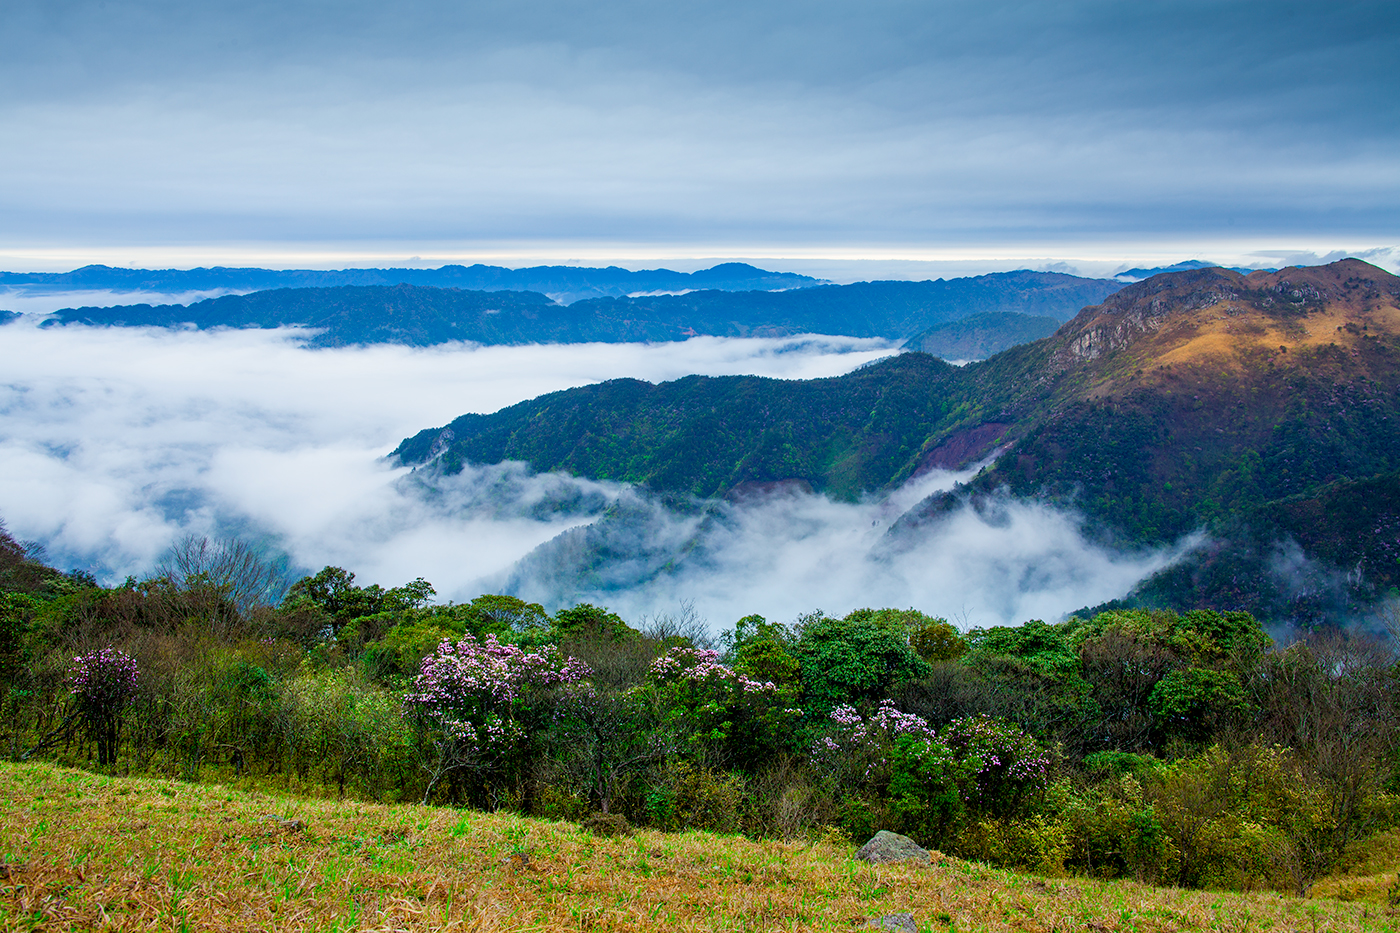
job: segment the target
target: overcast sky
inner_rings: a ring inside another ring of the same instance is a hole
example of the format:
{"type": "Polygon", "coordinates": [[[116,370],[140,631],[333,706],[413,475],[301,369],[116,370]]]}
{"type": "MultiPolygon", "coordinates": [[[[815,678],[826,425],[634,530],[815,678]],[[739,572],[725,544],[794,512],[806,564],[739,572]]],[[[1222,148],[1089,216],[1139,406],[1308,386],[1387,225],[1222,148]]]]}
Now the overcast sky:
{"type": "Polygon", "coordinates": [[[1037,2],[902,0],[667,3],[660,0],[398,0],[8,0],[0,6],[0,268],[64,268],[90,261],[185,266],[212,261],[324,266],[409,258],[582,261],[702,257],[978,261],[999,256],[1096,259],[1247,258],[1400,245],[1400,96],[1394,71],[1400,50],[1400,6],[1386,2],[1037,2]]]}

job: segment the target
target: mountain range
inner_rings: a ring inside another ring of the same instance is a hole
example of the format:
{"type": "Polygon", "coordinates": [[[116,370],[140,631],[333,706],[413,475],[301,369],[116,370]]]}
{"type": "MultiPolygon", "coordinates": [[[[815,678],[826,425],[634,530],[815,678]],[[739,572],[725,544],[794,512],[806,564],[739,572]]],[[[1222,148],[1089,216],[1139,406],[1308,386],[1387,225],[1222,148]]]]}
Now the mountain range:
{"type": "Polygon", "coordinates": [[[437,268],[376,268],[325,270],[279,270],[217,267],[186,270],[150,270],[91,265],[64,273],[26,273],[0,272],[0,287],[35,292],[94,290],[172,294],[213,290],[244,292],[283,288],[317,288],[343,286],[390,286],[402,284],[487,291],[538,291],[562,303],[598,296],[620,296],[641,292],[705,289],[730,290],[766,290],[800,288],[821,284],[817,279],[800,274],[769,272],[744,263],[726,263],[692,273],[660,269],[633,271],[617,267],[541,266],[517,269],[477,264],[471,266],[447,265],[437,268]]]}
{"type": "Polygon", "coordinates": [[[1400,279],[1357,259],[1322,266],[1245,274],[1217,267],[1156,275],[1086,307],[1050,336],[959,368],[919,352],[904,353],[838,378],[805,381],[697,376],[657,385],[626,378],[550,394],[486,415],[468,415],[405,440],[392,455],[400,463],[451,474],[466,462],[526,461],[534,469],[635,483],[657,493],[707,498],[795,483],[846,500],[887,490],[932,467],[956,468],[994,458],[966,487],[925,500],[895,523],[890,536],[915,534],[959,506],[1005,494],[1074,507],[1099,537],[1126,545],[1158,545],[1205,528],[1209,541],[1190,558],[1146,582],[1129,598],[1145,604],[1252,609],[1271,619],[1306,625],[1340,611],[1355,611],[1400,585],[1400,279]]]}
{"type": "MultiPolygon", "coordinates": [[[[456,340],[492,344],[669,341],[700,335],[739,337],[812,333],[905,340],[936,326],[990,311],[1068,320],[1085,303],[1097,302],[1123,286],[1119,283],[1060,274],[1023,271],[957,279],[916,282],[892,281],[816,286],[782,291],[726,291],[710,289],[675,295],[593,298],[564,305],[539,292],[466,290],[405,284],[276,289],[213,298],[188,304],[68,308],[51,314],[44,325],[247,327],[301,326],[313,330],[307,342],[316,348],[391,342],[422,347],[456,340]]],[[[982,341],[1007,345],[1022,328],[1016,317],[984,320],[982,341]]]]}

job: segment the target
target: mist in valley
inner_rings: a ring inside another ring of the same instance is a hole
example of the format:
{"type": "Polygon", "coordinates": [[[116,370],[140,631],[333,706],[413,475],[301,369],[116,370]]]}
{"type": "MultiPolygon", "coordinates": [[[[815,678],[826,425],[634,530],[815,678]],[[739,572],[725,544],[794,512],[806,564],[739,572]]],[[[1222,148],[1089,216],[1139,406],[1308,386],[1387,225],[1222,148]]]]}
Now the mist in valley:
{"type": "Polygon", "coordinates": [[[107,584],[150,573],[171,544],[185,535],[240,536],[284,561],[294,575],[334,564],[355,571],[358,582],[392,586],[420,576],[434,583],[440,600],[467,600],[483,592],[511,592],[555,607],[578,601],[603,602],[631,619],[691,607],[716,629],[754,611],[780,621],[816,608],[836,613],[867,605],[912,606],[975,626],[1052,617],[1120,595],[1191,546],[1122,554],[1088,540],[1076,515],[1037,504],[1007,500],[962,507],[912,533],[890,532],[900,514],[971,474],[933,472],[888,495],[848,504],[791,485],[725,501],[697,501],[559,474],[533,475],[523,464],[473,465],[453,476],[393,466],[384,457],[404,437],[467,412],[488,412],[542,393],[624,375],[660,382],[693,373],[808,378],[840,374],[896,351],[887,342],[846,338],[754,339],[697,338],[680,343],[565,346],[304,349],[298,330],[174,331],[19,325],[4,328],[0,358],[7,376],[0,391],[0,513],[15,536],[42,544],[51,563],[93,572],[107,584]]]}

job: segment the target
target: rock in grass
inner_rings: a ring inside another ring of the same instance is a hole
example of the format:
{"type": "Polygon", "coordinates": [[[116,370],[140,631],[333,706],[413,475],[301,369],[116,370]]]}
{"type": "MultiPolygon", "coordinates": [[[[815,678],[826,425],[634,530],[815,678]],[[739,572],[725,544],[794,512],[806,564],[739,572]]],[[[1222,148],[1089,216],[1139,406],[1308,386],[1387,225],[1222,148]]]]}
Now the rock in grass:
{"type": "Polygon", "coordinates": [[[909,860],[928,862],[930,858],[930,852],[919,845],[909,837],[882,830],[857,851],[856,858],[873,863],[888,863],[909,860]]]}
{"type": "Polygon", "coordinates": [[[867,921],[866,927],[903,933],[918,933],[917,925],[911,913],[906,912],[886,915],[876,918],[872,918],[867,921]]]}

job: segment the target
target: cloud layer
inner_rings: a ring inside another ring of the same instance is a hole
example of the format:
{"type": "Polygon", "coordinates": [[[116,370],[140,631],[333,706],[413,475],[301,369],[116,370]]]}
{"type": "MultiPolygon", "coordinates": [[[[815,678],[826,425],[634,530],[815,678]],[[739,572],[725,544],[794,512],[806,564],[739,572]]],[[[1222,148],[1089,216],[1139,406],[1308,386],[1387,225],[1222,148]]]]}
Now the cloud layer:
{"type": "Polygon", "coordinates": [[[0,149],[6,246],[241,243],[431,244],[463,254],[564,244],[698,248],[687,255],[765,255],[764,248],[930,249],[953,246],[1292,238],[1303,247],[1393,245],[1400,197],[1400,100],[1388,89],[1400,18],[1384,0],[1329,4],[1187,0],[1137,5],[1099,0],[1054,4],[1002,2],[750,3],[530,2],[214,2],[191,5],[165,0],[15,0],[0,7],[0,31],[10,40],[0,70],[0,120],[21,144],[0,149]]]}
{"type": "Polygon", "coordinates": [[[792,489],[735,502],[662,503],[632,488],[556,475],[534,476],[517,463],[473,468],[448,479],[391,468],[381,458],[401,437],[469,411],[489,411],[536,394],[626,373],[655,381],[693,373],[755,373],[791,379],[836,374],[892,351],[880,342],[829,337],[791,341],[700,338],[677,344],[408,349],[400,346],[309,352],[287,331],[166,332],[134,329],[38,328],[19,323],[0,329],[0,513],[18,537],[41,541],[61,566],[94,567],[109,581],[149,572],[167,546],[182,533],[240,533],[284,553],[301,569],[340,564],[367,582],[394,585],[423,575],[448,599],[507,589],[554,603],[593,598],[637,618],[690,602],[716,626],[755,611],[780,620],[818,606],[835,613],[862,605],[908,605],[982,624],[1058,614],[1115,596],[1172,558],[1172,553],[1116,554],[1086,543],[1074,516],[1021,502],[959,512],[919,538],[890,541],[886,531],[899,514],[958,477],[932,474],[882,499],[849,505],[792,489]]]}

